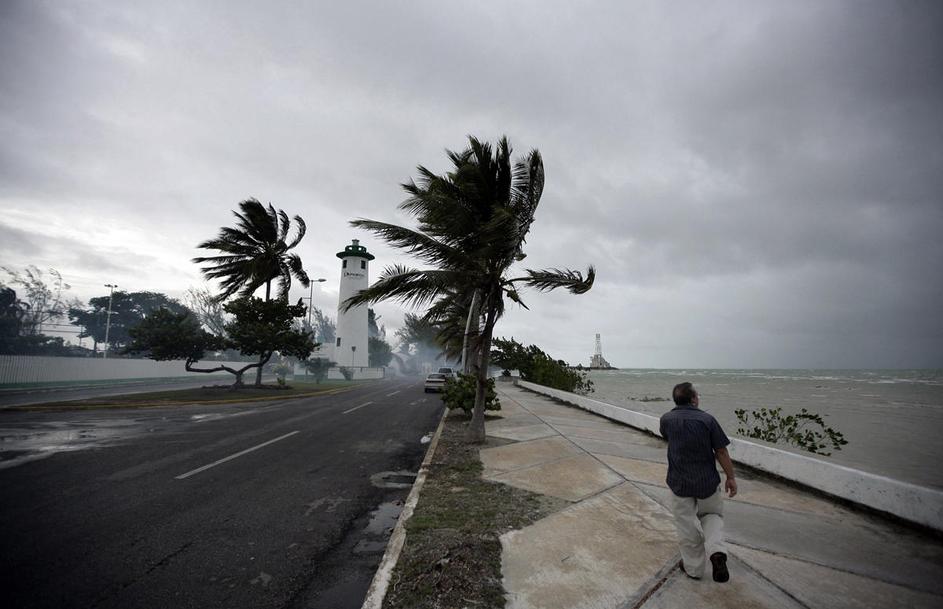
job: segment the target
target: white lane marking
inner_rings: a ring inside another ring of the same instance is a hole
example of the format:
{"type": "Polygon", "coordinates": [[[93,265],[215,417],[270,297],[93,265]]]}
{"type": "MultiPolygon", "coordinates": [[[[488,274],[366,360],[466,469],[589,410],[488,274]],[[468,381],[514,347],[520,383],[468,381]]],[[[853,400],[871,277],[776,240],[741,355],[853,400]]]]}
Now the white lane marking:
{"type": "Polygon", "coordinates": [[[344,413],[342,414],[347,414],[354,411],[369,405],[373,404],[373,402],[371,401],[352,408],[342,412],[344,413]]]}
{"type": "Polygon", "coordinates": [[[414,400],[414,401],[409,403],[410,406],[415,405],[418,403],[418,400],[414,400]]]}
{"type": "Polygon", "coordinates": [[[209,464],[190,471],[181,475],[175,477],[175,479],[181,480],[221,464],[239,457],[299,433],[297,430],[284,435],[231,455],[209,464]]]}
{"type": "Polygon", "coordinates": [[[400,390],[398,390],[391,393],[387,394],[387,397],[389,397],[397,394],[400,393],[400,390]]]}

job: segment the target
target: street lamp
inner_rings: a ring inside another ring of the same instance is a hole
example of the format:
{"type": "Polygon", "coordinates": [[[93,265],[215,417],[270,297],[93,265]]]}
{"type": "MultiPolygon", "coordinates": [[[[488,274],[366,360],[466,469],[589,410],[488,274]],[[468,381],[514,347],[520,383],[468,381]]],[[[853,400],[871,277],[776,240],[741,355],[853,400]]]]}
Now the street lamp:
{"type": "MultiPolygon", "coordinates": [[[[313,301],[313,291],[315,283],[322,283],[327,280],[324,278],[320,278],[318,279],[310,281],[310,288],[308,314],[308,327],[311,329],[313,338],[316,338],[316,333],[313,328],[312,323],[313,301]]],[[[309,376],[308,375],[308,370],[306,365],[305,370],[305,377],[309,376]]]]}
{"type": "Polygon", "coordinates": [[[322,283],[327,280],[324,278],[320,278],[315,280],[311,280],[310,285],[309,305],[308,310],[308,323],[309,327],[312,327],[312,321],[311,319],[313,307],[313,291],[315,283],[322,283]]]}
{"type": "Polygon", "coordinates": [[[354,365],[354,359],[355,359],[354,355],[356,350],[356,346],[352,344],[351,348],[352,354],[352,358],[351,367],[355,366],[354,365]]]}
{"type": "Polygon", "coordinates": [[[110,322],[112,311],[113,293],[114,289],[118,287],[116,284],[104,284],[104,287],[110,288],[109,302],[106,321],[106,327],[105,344],[103,352],[103,359],[107,359],[107,355],[109,346],[110,322]]]}

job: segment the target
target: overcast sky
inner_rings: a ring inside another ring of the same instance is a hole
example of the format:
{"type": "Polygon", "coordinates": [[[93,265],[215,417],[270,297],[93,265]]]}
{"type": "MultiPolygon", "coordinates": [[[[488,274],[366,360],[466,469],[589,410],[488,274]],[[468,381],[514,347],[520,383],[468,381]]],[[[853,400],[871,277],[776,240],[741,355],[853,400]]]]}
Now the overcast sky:
{"type": "MultiPolygon", "coordinates": [[[[0,14],[0,265],[59,269],[81,300],[106,293],[103,283],[179,296],[203,282],[192,259],[198,243],[232,222],[231,209],[252,196],[305,219],[309,230],[298,250],[311,277],[327,277],[314,303],[334,311],[341,264],[334,254],[355,237],[377,255],[371,274],[390,262],[414,263],[346,222],[355,217],[410,222],[395,209],[417,164],[445,171],[445,149],[462,149],[469,134],[492,141],[506,133],[519,155],[537,147],[546,161],[546,188],[527,246],[527,267],[598,267],[596,286],[586,295],[528,293],[529,311],[513,308],[495,330],[572,362],[587,364],[599,332],[608,361],[622,367],[943,367],[943,3],[935,1],[621,2],[324,2],[59,2],[3,0],[0,14]]],[[[376,307],[390,330],[401,324],[403,308],[386,302],[376,307]]]]}

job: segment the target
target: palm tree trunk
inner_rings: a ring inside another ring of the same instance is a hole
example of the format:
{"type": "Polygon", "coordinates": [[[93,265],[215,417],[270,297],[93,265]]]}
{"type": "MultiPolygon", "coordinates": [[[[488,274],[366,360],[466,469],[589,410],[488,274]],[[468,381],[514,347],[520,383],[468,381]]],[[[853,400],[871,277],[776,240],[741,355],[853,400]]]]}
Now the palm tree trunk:
{"type": "Polygon", "coordinates": [[[462,373],[469,374],[474,364],[473,357],[476,352],[472,343],[470,335],[471,321],[475,318],[475,333],[477,336],[479,329],[478,289],[473,294],[466,325],[462,351],[463,366],[462,373]]]}
{"type": "Polygon", "coordinates": [[[478,342],[479,347],[476,386],[476,395],[472,418],[467,431],[466,439],[469,443],[480,444],[485,442],[485,421],[484,417],[490,359],[490,350],[493,328],[496,321],[496,312],[490,305],[490,298],[486,298],[482,304],[488,308],[487,320],[483,331],[478,342]]]}

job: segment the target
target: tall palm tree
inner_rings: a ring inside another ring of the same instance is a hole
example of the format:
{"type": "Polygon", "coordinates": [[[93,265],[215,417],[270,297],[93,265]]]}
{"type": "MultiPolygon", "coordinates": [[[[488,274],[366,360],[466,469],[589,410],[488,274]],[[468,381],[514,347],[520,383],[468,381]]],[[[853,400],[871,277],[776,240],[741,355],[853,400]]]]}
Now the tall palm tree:
{"type": "Polygon", "coordinates": [[[473,442],[484,442],[484,405],[493,328],[505,309],[505,296],[525,307],[518,291],[518,286],[529,286],[541,291],[564,288],[577,295],[589,291],[596,274],[590,265],[585,279],[579,271],[552,269],[535,271],[528,269],[520,277],[508,277],[512,265],[524,259],[523,247],[543,191],[544,171],[540,153],[535,149],[514,165],[511,161],[511,148],[506,138],[500,140],[495,148],[469,136],[469,147],[460,153],[446,151],[454,168],[440,177],[422,166],[418,166],[419,179],[402,185],[410,196],[399,207],[417,217],[418,227],[414,229],[366,219],[354,220],[351,225],[368,230],[434,268],[414,269],[398,265],[387,266],[373,285],[345,302],[347,308],[391,298],[415,306],[432,305],[429,316],[456,318],[445,299],[461,300],[476,319],[477,384],[476,399],[468,439],[473,442]]]}
{"type": "MultiPolygon", "coordinates": [[[[293,238],[288,239],[291,223],[287,214],[282,210],[277,210],[270,204],[266,207],[253,197],[239,203],[240,212],[233,212],[238,220],[236,228],[222,227],[217,238],[201,242],[198,247],[223,252],[218,256],[192,258],[193,262],[206,265],[200,269],[208,279],[219,279],[222,292],[216,297],[219,303],[238,292],[240,296],[249,297],[264,284],[266,301],[271,300],[271,283],[277,279],[279,286],[279,298],[287,300],[293,276],[304,287],[310,286],[310,280],[303,268],[301,258],[295,253],[289,253],[305,236],[306,226],[301,216],[295,215],[296,232],[293,238]]],[[[268,358],[262,353],[256,376],[255,386],[261,386],[263,360],[268,358]]]]}
{"type": "Polygon", "coordinates": [[[222,227],[217,238],[202,242],[197,247],[220,251],[223,255],[193,258],[193,262],[206,265],[200,269],[207,278],[220,280],[222,291],[217,298],[221,301],[239,292],[241,296],[250,296],[264,284],[266,301],[271,299],[271,281],[278,280],[280,298],[287,298],[293,276],[305,287],[309,287],[310,280],[303,268],[301,258],[295,253],[289,253],[305,236],[306,226],[301,216],[295,215],[296,232],[293,238],[287,239],[292,224],[287,214],[269,204],[267,208],[253,197],[239,203],[240,212],[233,212],[238,220],[236,227],[222,227]]]}

